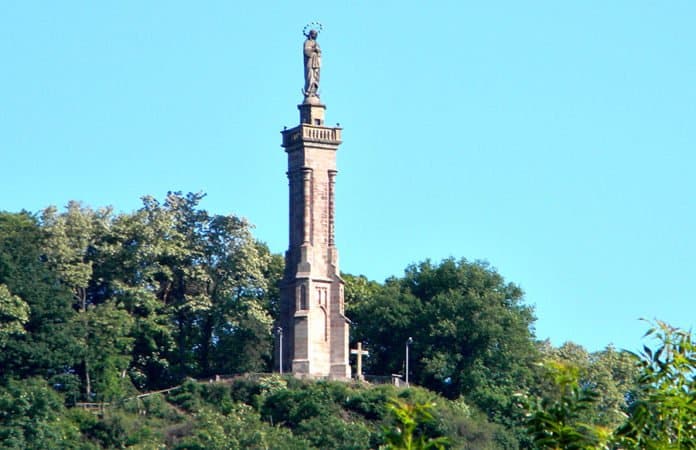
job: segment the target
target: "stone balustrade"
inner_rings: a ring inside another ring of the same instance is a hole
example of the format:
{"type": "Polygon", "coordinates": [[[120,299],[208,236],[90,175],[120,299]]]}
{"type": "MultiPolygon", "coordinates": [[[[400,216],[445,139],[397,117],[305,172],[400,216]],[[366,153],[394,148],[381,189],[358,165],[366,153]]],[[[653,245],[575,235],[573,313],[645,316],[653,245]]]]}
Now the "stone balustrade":
{"type": "Polygon", "coordinates": [[[304,124],[294,128],[283,132],[283,147],[289,147],[301,141],[310,142],[329,143],[336,144],[341,142],[341,128],[331,128],[304,124]]]}

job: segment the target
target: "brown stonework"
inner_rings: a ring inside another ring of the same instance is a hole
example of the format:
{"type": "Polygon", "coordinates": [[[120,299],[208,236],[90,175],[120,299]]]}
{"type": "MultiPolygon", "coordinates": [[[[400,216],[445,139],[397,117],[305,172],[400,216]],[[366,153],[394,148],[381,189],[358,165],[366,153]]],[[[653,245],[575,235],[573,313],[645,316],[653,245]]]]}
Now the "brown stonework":
{"type": "Polygon", "coordinates": [[[300,376],[325,377],[340,379],[350,378],[348,342],[349,321],[344,314],[344,289],[338,266],[338,251],[335,246],[334,234],[336,159],[336,152],[341,142],[341,128],[324,126],[325,106],[320,104],[303,104],[298,106],[300,113],[300,125],[282,132],[282,144],[288,156],[289,204],[289,247],[286,253],[286,266],[281,288],[281,310],[280,325],[283,330],[283,367],[300,376]]]}

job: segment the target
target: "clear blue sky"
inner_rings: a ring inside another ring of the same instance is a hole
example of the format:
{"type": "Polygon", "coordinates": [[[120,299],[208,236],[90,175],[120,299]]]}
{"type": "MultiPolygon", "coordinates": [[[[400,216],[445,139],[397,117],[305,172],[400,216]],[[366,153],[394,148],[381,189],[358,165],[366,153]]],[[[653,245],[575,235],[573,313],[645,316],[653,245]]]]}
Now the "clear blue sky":
{"type": "Polygon", "coordinates": [[[255,235],[279,253],[287,246],[287,184],[279,131],[297,124],[302,84],[301,31],[306,22],[321,21],[325,28],[319,39],[324,52],[321,91],[329,122],[344,126],[344,143],[338,152],[337,237],[344,271],[378,280],[401,273],[408,263],[451,256],[487,260],[509,280],[520,284],[537,313],[537,335],[558,344],[570,339],[596,351],[611,342],[622,348],[636,348],[645,327],[638,317],[660,318],[688,328],[696,319],[694,286],[696,243],[696,1],[473,2],[452,1],[234,2],[119,1],[111,2],[0,1],[0,210],[36,210],[77,199],[95,207],[110,205],[121,211],[135,210],[146,193],[162,198],[168,190],[208,192],[203,206],[214,213],[243,215],[256,225],[255,235]]]}

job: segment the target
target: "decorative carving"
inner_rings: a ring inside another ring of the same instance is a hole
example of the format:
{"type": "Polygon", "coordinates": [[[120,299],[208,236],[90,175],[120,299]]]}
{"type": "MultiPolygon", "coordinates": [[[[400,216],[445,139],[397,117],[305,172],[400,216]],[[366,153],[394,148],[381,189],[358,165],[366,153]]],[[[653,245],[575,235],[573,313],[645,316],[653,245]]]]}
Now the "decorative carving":
{"type": "Polygon", "coordinates": [[[303,48],[304,58],[304,75],[305,83],[303,91],[305,98],[305,103],[313,103],[318,101],[319,97],[318,91],[320,79],[321,57],[321,51],[319,45],[316,40],[321,29],[321,24],[311,24],[306,26],[303,33],[306,37],[303,48]],[[313,27],[307,32],[307,27],[318,25],[318,30],[313,27]]]}

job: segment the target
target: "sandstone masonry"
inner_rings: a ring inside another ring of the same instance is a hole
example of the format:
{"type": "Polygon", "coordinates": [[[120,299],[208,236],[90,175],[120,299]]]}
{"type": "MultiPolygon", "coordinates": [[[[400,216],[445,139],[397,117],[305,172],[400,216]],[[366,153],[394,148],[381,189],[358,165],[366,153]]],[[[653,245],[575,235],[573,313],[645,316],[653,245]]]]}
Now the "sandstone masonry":
{"type": "Polygon", "coordinates": [[[341,142],[341,128],[324,126],[325,105],[315,102],[298,105],[300,112],[300,125],[282,132],[282,144],[288,156],[289,202],[289,247],[285,257],[286,263],[284,276],[281,286],[281,310],[280,325],[283,331],[283,367],[300,376],[327,377],[338,379],[350,378],[351,373],[348,358],[349,321],[344,314],[344,283],[340,277],[338,251],[335,245],[334,235],[336,152],[341,142]]]}

